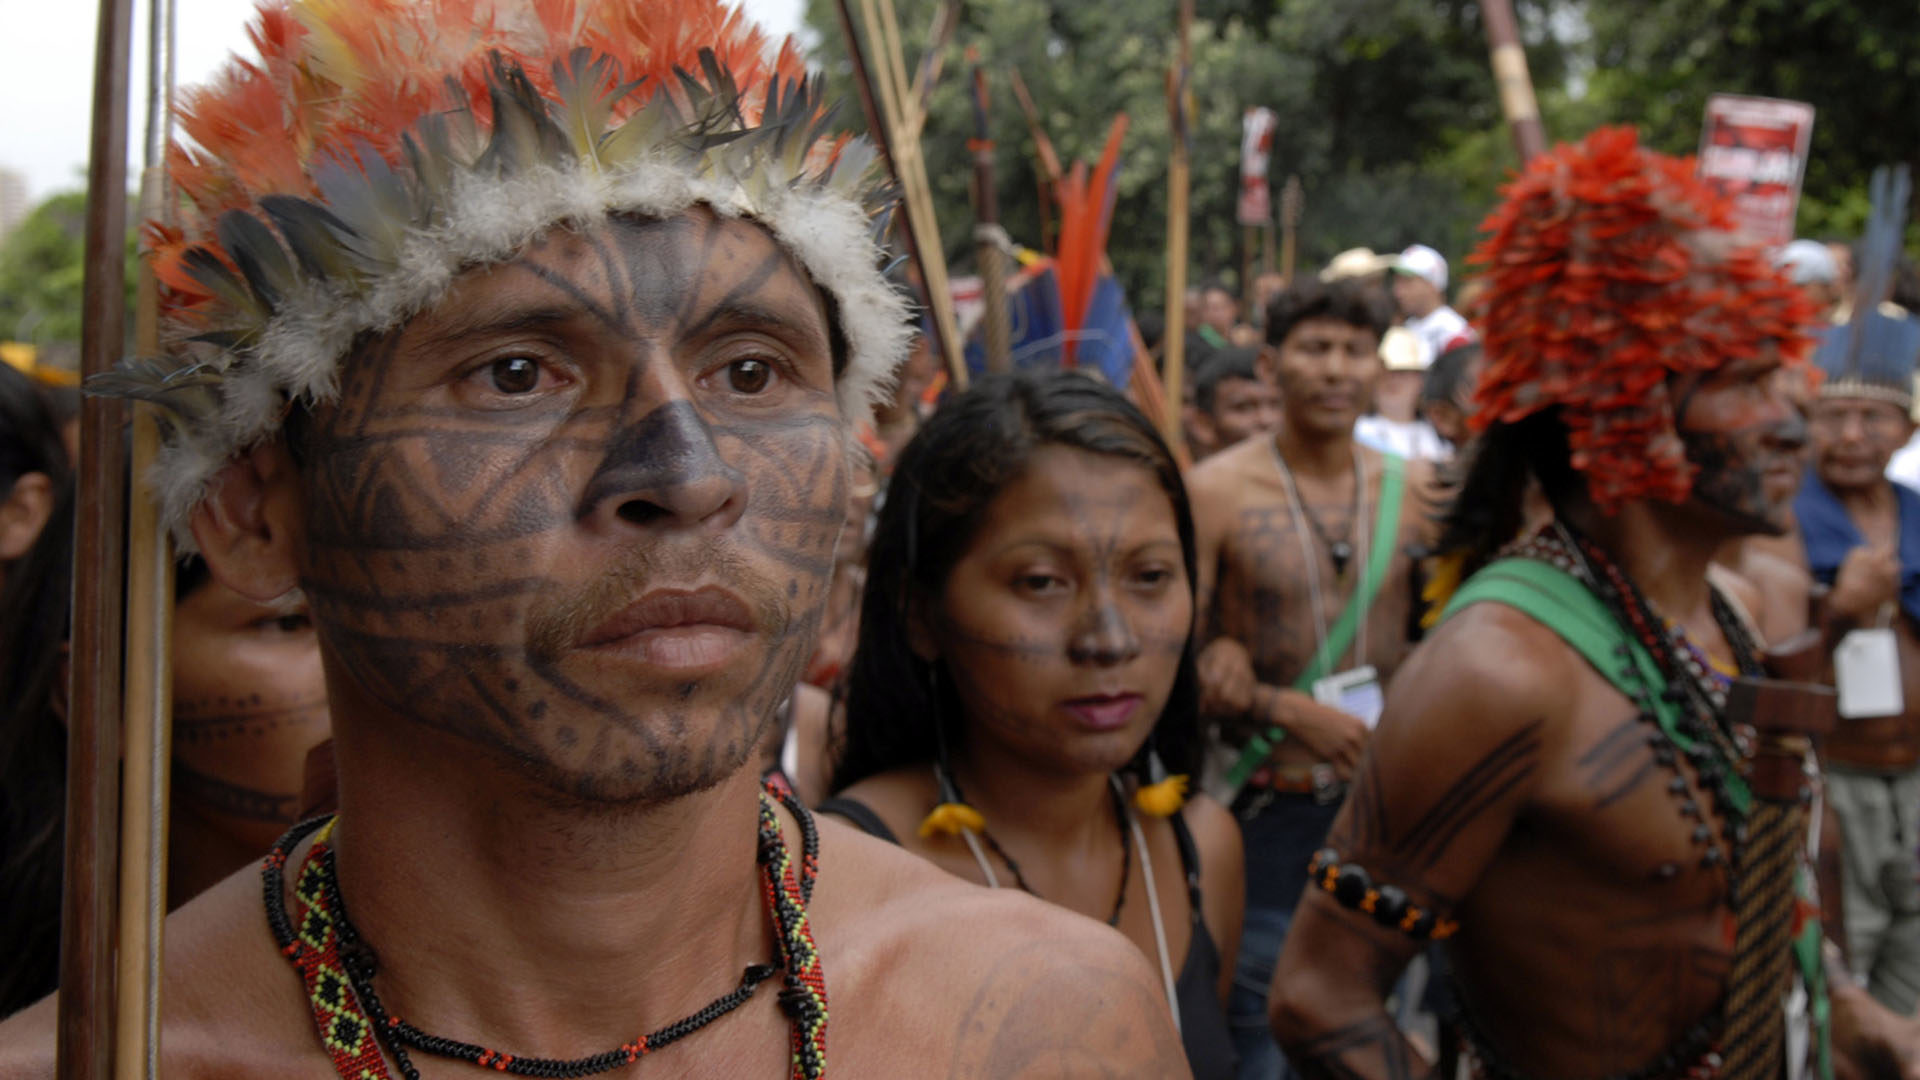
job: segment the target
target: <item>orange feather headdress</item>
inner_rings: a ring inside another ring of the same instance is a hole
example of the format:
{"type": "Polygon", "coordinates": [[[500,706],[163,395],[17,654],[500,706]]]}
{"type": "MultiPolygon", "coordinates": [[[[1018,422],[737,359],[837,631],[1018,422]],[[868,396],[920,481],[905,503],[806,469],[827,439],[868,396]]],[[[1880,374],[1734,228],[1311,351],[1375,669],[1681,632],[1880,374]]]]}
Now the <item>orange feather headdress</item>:
{"type": "Polygon", "coordinates": [[[391,329],[436,300],[460,271],[508,257],[544,229],[617,211],[667,217],[697,204],[765,226],[832,297],[850,356],[838,386],[844,415],[859,422],[906,352],[905,300],[884,280],[878,239],[891,204],[870,143],[830,135],[818,77],[809,78],[791,39],[776,49],[764,31],[718,0],[264,0],[249,31],[258,59],[233,59],[213,84],[187,92],[178,111],[183,139],[169,149],[168,168],[182,199],[183,223],[147,226],[174,356],[126,362],[90,389],[162,403],[175,415],[157,471],[164,516],[175,530],[231,455],[274,431],[290,399],[324,400],[334,393],[338,365],[358,335],[391,329]]]}
{"type": "Polygon", "coordinates": [[[1811,347],[1812,309],[1800,290],[1775,271],[1761,248],[1730,245],[1733,224],[1726,201],[1695,176],[1693,161],[1644,150],[1631,128],[1606,128],[1537,158],[1504,190],[1505,200],[1482,227],[1489,234],[1474,256],[1488,287],[1480,320],[1487,364],[1478,388],[1475,424],[1512,423],[1548,407],[1559,407],[1574,459],[1596,504],[1605,509],[1639,498],[1685,500],[1694,474],[1678,432],[1666,378],[1686,371],[1709,371],[1774,347],[1785,363],[1801,363],[1811,347]]]}

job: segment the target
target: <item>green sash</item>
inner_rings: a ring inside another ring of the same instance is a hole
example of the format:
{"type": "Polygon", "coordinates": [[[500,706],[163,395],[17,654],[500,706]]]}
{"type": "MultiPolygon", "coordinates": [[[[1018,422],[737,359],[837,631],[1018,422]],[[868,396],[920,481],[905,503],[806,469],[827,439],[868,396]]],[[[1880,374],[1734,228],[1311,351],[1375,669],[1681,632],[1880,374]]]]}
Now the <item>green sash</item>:
{"type": "MultiPolygon", "coordinates": [[[[1657,722],[1668,737],[1685,752],[1694,743],[1677,732],[1679,707],[1665,699],[1666,679],[1650,653],[1579,579],[1550,565],[1531,559],[1504,559],[1485,568],[1463,585],[1446,607],[1444,619],[1477,602],[1495,602],[1519,610],[1558,635],[1629,700],[1650,697],[1657,722]]],[[[1821,952],[1822,931],[1818,918],[1808,918],[1791,946],[1809,995],[1815,1052],[1814,1075],[1831,1079],[1830,1007],[1821,952]]],[[[1745,814],[1753,796],[1743,779],[1730,770],[1724,774],[1724,791],[1730,803],[1745,814]]],[[[1803,897],[1811,896],[1811,882],[1803,866],[1796,882],[1803,897]]]]}
{"type": "MultiPolygon", "coordinates": [[[[1530,559],[1505,559],[1489,565],[1463,585],[1446,607],[1442,621],[1476,602],[1496,602],[1520,611],[1557,634],[1630,701],[1649,698],[1658,725],[1683,753],[1692,750],[1696,742],[1678,730],[1679,706],[1665,698],[1666,678],[1651,653],[1615,619],[1599,598],[1574,576],[1545,563],[1530,559]]],[[[1731,770],[1725,774],[1724,791],[1732,806],[1744,815],[1750,807],[1751,794],[1744,780],[1731,770]]]]}
{"type": "MultiPolygon", "coordinates": [[[[1291,688],[1308,694],[1351,645],[1362,616],[1374,603],[1396,550],[1405,475],[1405,460],[1396,455],[1385,454],[1382,484],[1374,522],[1373,540],[1363,578],[1347,601],[1321,646],[1293,683],[1291,688]]],[[[1251,738],[1225,779],[1234,797],[1286,735],[1285,728],[1275,725],[1251,738]]],[[[1305,522],[1295,522],[1296,529],[1305,522]]]]}

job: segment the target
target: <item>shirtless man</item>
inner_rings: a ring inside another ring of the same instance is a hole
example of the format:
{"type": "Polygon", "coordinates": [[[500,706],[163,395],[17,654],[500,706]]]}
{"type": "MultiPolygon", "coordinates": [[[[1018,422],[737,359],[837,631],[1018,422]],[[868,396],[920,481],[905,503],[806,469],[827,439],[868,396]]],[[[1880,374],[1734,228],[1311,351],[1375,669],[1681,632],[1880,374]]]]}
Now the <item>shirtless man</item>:
{"type": "MultiPolygon", "coordinates": [[[[1510,188],[1482,253],[1492,265],[1478,455],[1447,520],[1441,558],[1474,570],[1517,534],[1529,483],[1537,478],[1555,518],[1462,587],[1451,614],[1402,667],[1354,790],[1314,864],[1316,877],[1280,962],[1271,1000],[1274,1027],[1296,1067],[1310,1078],[1436,1076],[1385,1014],[1381,1002],[1408,959],[1441,940],[1452,964],[1469,1055],[1480,1077],[1776,1077],[1822,1062],[1780,1007],[1788,992],[1787,938],[1811,945],[1812,993],[1819,993],[1819,932],[1800,919],[1736,920],[1732,880],[1747,867],[1744,821],[1763,822],[1744,747],[1727,731],[1725,670],[1757,671],[1755,645],[1707,583],[1707,564],[1727,540],[1785,526],[1805,430],[1771,373],[1803,350],[1808,306],[1757,252],[1728,245],[1726,211],[1683,165],[1640,149],[1631,131],[1610,129],[1541,159],[1510,188]],[[1691,265],[1650,282],[1634,259],[1645,249],[1683,255],[1691,265]],[[1757,957],[1775,965],[1746,998],[1732,992],[1733,971],[1757,957]],[[1639,223],[1614,249],[1577,242],[1618,219],[1639,223]],[[1611,328],[1564,349],[1555,329],[1570,319],[1611,328]],[[1603,189],[1615,200],[1597,205],[1566,193],[1603,189]],[[1778,947],[1742,952],[1735,942],[1759,940],[1778,947]],[[1712,302],[1719,319],[1689,319],[1712,302]]],[[[1909,1034],[1845,983],[1830,987],[1846,1048],[1909,1034]]],[[[1784,870],[1739,881],[1743,897],[1798,912],[1793,856],[1803,832],[1787,821],[1784,870]]]]}
{"type": "Polygon", "coordinates": [[[1380,535],[1380,504],[1390,459],[1354,441],[1353,429],[1382,370],[1376,349],[1392,317],[1379,290],[1359,282],[1306,280],[1275,298],[1268,309],[1262,375],[1280,389],[1281,419],[1274,436],[1248,439],[1193,468],[1189,480],[1199,541],[1200,594],[1210,641],[1199,658],[1205,711],[1219,722],[1222,773],[1246,759],[1239,796],[1215,777],[1210,785],[1242,818],[1247,868],[1246,918],[1231,1010],[1244,1078],[1279,1076],[1282,1062],[1265,1024],[1265,993],[1291,914],[1305,884],[1306,860],[1321,843],[1367,740],[1367,718],[1315,700],[1313,682],[1370,665],[1382,686],[1402,661],[1417,616],[1414,555],[1428,521],[1423,498],[1432,474],[1421,462],[1395,463],[1400,489],[1390,535],[1380,535]],[[1332,641],[1343,610],[1362,588],[1377,553],[1384,567],[1369,602],[1356,602],[1349,644],[1332,641]]]}
{"type": "MultiPolygon", "coordinates": [[[[340,817],[268,864],[268,906],[287,917],[270,933],[258,873],[236,875],[169,920],[162,1073],[168,1077],[480,1075],[480,1068],[579,1076],[650,1054],[649,1077],[837,1076],[1187,1076],[1159,985],[1139,952],[1112,930],[1016,894],[981,891],[889,846],[822,822],[817,862],[803,851],[811,816],[763,792],[753,753],[810,651],[846,502],[850,430],[901,356],[903,315],[879,274],[852,152],[828,181],[766,131],[702,150],[700,138],[758,120],[772,66],[739,21],[716,46],[745,86],[687,131],[667,112],[641,113],[627,139],[598,137],[595,111],[542,100],[630,84],[574,42],[661,62],[625,34],[637,17],[656,51],[687,36],[610,1],[587,4],[550,38],[530,11],[505,12],[486,29],[430,24],[473,15],[466,4],[417,5],[447,68],[481,74],[491,105],[471,168],[459,132],[415,128],[404,189],[324,176],[347,236],[305,203],[268,204],[299,269],[258,222],[223,222],[217,240],[251,285],[198,255],[190,265],[256,306],[201,305],[236,351],[220,385],[227,423],[192,425],[205,453],[167,459],[168,517],[187,521],[216,577],[258,599],[300,588],[311,600],[334,712],[340,817]],[[284,365],[294,344],[307,361],[338,361],[312,384],[284,365]],[[580,136],[597,154],[588,169],[562,150],[580,136]],[[604,1057],[570,1072],[527,1060],[604,1057]],[[354,269],[320,290],[310,273],[354,269]]],[[[401,57],[419,28],[332,3],[295,9],[307,31],[255,37],[295,52],[292,111],[324,148],[351,126],[368,139],[368,113],[332,111],[341,94],[410,102],[369,69],[348,89],[324,78],[348,62],[329,42],[401,57]]],[[[0,1077],[51,1076],[55,1018],[49,1001],[0,1028],[0,1077]]],[[[790,85],[765,119],[792,139],[819,103],[790,85]]],[[[242,158],[220,133],[189,123],[215,172],[242,158]]],[[[229,101],[199,96],[193,116],[231,120],[229,101]]]]}
{"type": "Polygon", "coordinates": [[[1831,590],[1824,606],[1828,643],[1838,645],[1849,631],[1885,627],[1892,632],[1897,665],[1873,671],[1901,688],[1904,707],[1889,715],[1844,717],[1824,748],[1829,800],[1844,829],[1844,883],[1850,966],[1879,1001],[1907,1016],[1920,1004],[1920,886],[1916,886],[1915,846],[1920,840],[1920,495],[1884,476],[1888,460],[1911,437],[1912,375],[1920,353],[1920,325],[1871,312],[1865,315],[1859,358],[1849,361],[1849,326],[1827,330],[1815,360],[1826,374],[1810,413],[1814,465],[1795,504],[1809,570],[1831,590]]]}

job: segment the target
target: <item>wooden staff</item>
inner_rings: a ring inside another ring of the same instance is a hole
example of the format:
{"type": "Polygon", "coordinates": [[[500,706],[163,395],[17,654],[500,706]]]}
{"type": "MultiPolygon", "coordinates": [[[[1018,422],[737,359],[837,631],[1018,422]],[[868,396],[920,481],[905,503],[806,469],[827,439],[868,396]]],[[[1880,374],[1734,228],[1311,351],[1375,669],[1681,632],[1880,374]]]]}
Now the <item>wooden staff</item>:
{"type": "Polygon", "coordinates": [[[1283,190],[1281,201],[1281,220],[1282,232],[1280,262],[1280,272],[1290,288],[1296,267],[1296,236],[1303,208],[1303,191],[1297,175],[1290,175],[1283,190]]]}
{"type": "Polygon", "coordinates": [[[1524,50],[1520,42],[1511,0],[1484,0],[1482,8],[1492,67],[1496,80],[1503,112],[1509,124],[1522,165],[1545,151],[1545,137],[1524,50]]]}
{"type": "Polygon", "coordinates": [[[1255,301],[1253,264],[1254,260],[1253,250],[1258,242],[1258,233],[1266,226],[1256,225],[1243,225],[1241,232],[1240,284],[1242,293],[1242,314],[1250,320],[1255,301]]]}
{"type": "Polygon", "coordinates": [[[1063,173],[1058,156],[1041,122],[1028,89],[1017,67],[1008,69],[1010,84],[1030,131],[1039,167],[1036,174],[1037,178],[1042,250],[1055,251],[1055,229],[1052,210],[1058,185],[1063,173]]]}
{"type": "Polygon", "coordinates": [[[1010,323],[1007,308],[1004,247],[1007,235],[998,220],[995,172],[995,148],[989,124],[989,100],[984,70],[970,49],[970,57],[974,62],[972,74],[972,102],[976,136],[969,142],[973,158],[976,207],[975,248],[982,280],[985,309],[983,326],[986,368],[989,372],[1005,372],[1011,369],[1010,323]]]}
{"type": "MultiPolygon", "coordinates": [[[[173,555],[149,478],[162,442],[157,406],[144,403],[133,406],[128,545],[125,702],[121,813],[117,971],[116,1080],[155,1080],[159,1075],[162,956],[166,907],[171,747],[171,618],[173,607],[173,555]]],[[[165,200],[164,156],[170,127],[173,5],[167,0],[155,0],[149,21],[149,94],[140,204],[142,219],[172,221],[165,200]]],[[[150,259],[141,260],[135,310],[135,351],[143,357],[160,355],[158,287],[150,259]]]]}
{"type": "MultiPolygon", "coordinates": [[[[847,0],[836,0],[836,8],[869,127],[903,196],[908,251],[920,273],[922,288],[933,323],[935,343],[945,358],[951,385],[958,391],[967,388],[968,375],[954,311],[945,260],[919,146],[919,109],[908,109],[912,98],[898,44],[897,18],[884,20],[875,0],[860,0],[868,33],[876,40],[876,70],[869,68],[847,0]]],[[[892,14],[891,0],[885,0],[885,12],[892,14]]]]}
{"type": "MultiPolygon", "coordinates": [[[[123,668],[122,636],[126,459],[122,443],[123,406],[116,400],[88,396],[82,402],[73,592],[61,950],[56,1073],[60,1080],[106,1080],[112,1076],[115,1028],[114,953],[109,936],[116,916],[117,795],[123,668]]],[[[129,68],[131,0],[102,0],[99,5],[85,237],[81,375],[103,374],[118,360],[123,349],[129,68]]]]}
{"type": "Polygon", "coordinates": [[[943,69],[947,48],[957,30],[960,12],[959,0],[944,0],[935,13],[928,40],[929,44],[914,78],[910,96],[915,103],[915,114],[919,122],[916,126],[916,135],[928,112],[931,95],[938,83],[943,69]]]}
{"type": "Polygon", "coordinates": [[[1185,308],[1189,230],[1189,139],[1188,122],[1191,112],[1188,82],[1191,54],[1191,27],[1194,11],[1194,0],[1180,0],[1177,29],[1177,56],[1167,81],[1171,144],[1168,174],[1168,233],[1166,263],[1165,336],[1163,340],[1164,385],[1169,405],[1163,435],[1176,450],[1185,450],[1180,417],[1183,407],[1185,308]]]}

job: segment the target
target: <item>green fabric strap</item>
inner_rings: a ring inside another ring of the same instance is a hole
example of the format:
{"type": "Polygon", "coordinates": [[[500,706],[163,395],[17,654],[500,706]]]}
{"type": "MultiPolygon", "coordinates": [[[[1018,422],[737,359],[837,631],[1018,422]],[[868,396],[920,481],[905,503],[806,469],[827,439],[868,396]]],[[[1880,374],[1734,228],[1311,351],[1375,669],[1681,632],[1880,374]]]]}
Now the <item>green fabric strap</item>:
{"type": "MultiPolygon", "coordinates": [[[[1477,602],[1497,602],[1520,611],[1554,632],[1630,700],[1645,690],[1651,690],[1655,714],[1664,732],[1684,750],[1693,744],[1677,733],[1678,707],[1664,699],[1665,680],[1648,650],[1615,620],[1601,601],[1574,576],[1535,559],[1508,559],[1489,566],[1467,582],[1447,605],[1445,618],[1477,602]],[[1619,650],[1625,645],[1632,664],[1626,665],[1619,650]]],[[[1815,1044],[1814,1076],[1832,1080],[1830,1025],[1831,1011],[1822,956],[1822,928],[1818,918],[1807,918],[1791,947],[1808,993],[1815,1044]]],[[[1726,771],[1724,793],[1743,814],[1751,805],[1751,792],[1735,771],[1726,771]]],[[[1811,883],[1803,868],[1797,878],[1802,895],[1810,894],[1811,883]]]]}
{"type": "MultiPolygon", "coordinates": [[[[1696,742],[1679,731],[1679,705],[1665,700],[1666,678],[1651,653],[1620,623],[1593,592],[1572,575],[1539,560],[1516,558],[1497,561],[1467,580],[1446,607],[1443,620],[1476,603],[1495,602],[1516,609],[1554,632],[1632,702],[1648,697],[1658,725],[1683,753],[1691,750],[1696,742]]],[[[1746,783],[1731,766],[1725,773],[1723,791],[1731,805],[1744,815],[1750,807],[1751,795],[1746,783]]]]}
{"type": "MultiPolygon", "coordinates": [[[[1309,694],[1313,687],[1350,647],[1361,618],[1375,600],[1397,549],[1405,476],[1405,460],[1397,455],[1384,454],[1382,482],[1365,573],[1329,631],[1326,639],[1292,685],[1292,689],[1309,694]]],[[[1283,727],[1276,725],[1250,740],[1226,778],[1235,795],[1287,734],[1283,727]]]]}

